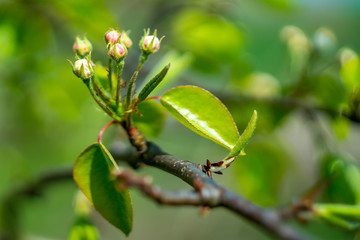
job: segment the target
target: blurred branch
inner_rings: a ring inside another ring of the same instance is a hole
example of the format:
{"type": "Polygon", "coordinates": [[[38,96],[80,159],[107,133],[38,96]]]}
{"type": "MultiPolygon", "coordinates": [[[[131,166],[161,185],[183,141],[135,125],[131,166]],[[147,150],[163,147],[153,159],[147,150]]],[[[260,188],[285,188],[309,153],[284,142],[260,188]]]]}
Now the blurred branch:
{"type": "Polygon", "coordinates": [[[40,175],[35,179],[33,181],[27,182],[11,190],[3,199],[1,205],[1,225],[0,240],[10,240],[19,239],[18,232],[19,224],[19,211],[20,209],[19,204],[22,199],[26,197],[40,197],[47,188],[52,186],[53,184],[65,181],[72,180],[72,168],[66,168],[64,169],[52,170],[44,173],[40,175]]]}
{"type": "Polygon", "coordinates": [[[219,96],[219,97],[223,102],[228,103],[250,102],[257,103],[263,103],[267,104],[281,107],[288,110],[299,109],[308,112],[322,112],[327,114],[331,117],[343,116],[356,123],[360,123],[360,114],[353,113],[349,114],[345,113],[338,109],[320,106],[315,105],[306,103],[302,100],[300,100],[290,97],[259,97],[238,93],[226,93],[222,92],[216,93],[215,91],[215,95],[219,96]]]}

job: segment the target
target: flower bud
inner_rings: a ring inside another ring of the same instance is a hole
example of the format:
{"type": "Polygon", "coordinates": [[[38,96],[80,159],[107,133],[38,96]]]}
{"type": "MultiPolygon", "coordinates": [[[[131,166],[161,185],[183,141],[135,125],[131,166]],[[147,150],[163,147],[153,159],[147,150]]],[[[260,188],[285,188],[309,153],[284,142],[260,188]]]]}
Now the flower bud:
{"type": "Polygon", "coordinates": [[[159,40],[156,36],[156,30],[155,30],[153,35],[149,35],[149,30],[145,32],[143,37],[141,41],[140,42],[140,47],[144,54],[149,55],[159,50],[162,38],[159,40]]]}
{"type": "Polygon", "coordinates": [[[115,30],[111,28],[110,30],[105,33],[105,39],[106,43],[114,43],[118,42],[119,39],[121,35],[119,32],[120,31],[115,30]]]}
{"type": "Polygon", "coordinates": [[[122,43],[114,43],[116,44],[111,44],[109,48],[108,55],[113,59],[118,62],[122,60],[126,55],[127,54],[127,50],[126,46],[122,43]]]}
{"type": "Polygon", "coordinates": [[[330,56],[335,53],[335,51],[337,48],[337,39],[335,35],[331,30],[327,28],[321,27],[314,33],[313,40],[314,46],[319,52],[319,53],[329,57],[330,56]]]}
{"type": "Polygon", "coordinates": [[[73,66],[73,71],[76,76],[84,80],[89,79],[94,73],[94,67],[92,62],[87,59],[80,59],[76,61],[75,62],[73,66]]]}
{"type": "Polygon", "coordinates": [[[89,40],[85,37],[82,39],[78,36],[77,35],[75,42],[73,46],[73,48],[76,54],[80,56],[80,57],[84,57],[89,54],[92,50],[92,45],[89,40]]]}
{"type": "Polygon", "coordinates": [[[131,39],[129,38],[128,34],[124,31],[122,31],[121,36],[121,40],[120,38],[121,43],[122,43],[127,47],[125,48],[130,48],[132,45],[133,44],[131,39]]]}

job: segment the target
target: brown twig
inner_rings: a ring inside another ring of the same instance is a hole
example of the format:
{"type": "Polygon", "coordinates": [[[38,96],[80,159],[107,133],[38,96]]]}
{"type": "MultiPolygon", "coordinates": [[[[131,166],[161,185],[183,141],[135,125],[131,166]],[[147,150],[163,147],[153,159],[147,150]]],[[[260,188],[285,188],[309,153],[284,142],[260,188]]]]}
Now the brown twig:
{"type": "MultiPolygon", "coordinates": [[[[194,191],[181,191],[175,192],[163,191],[152,185],[147,178],[135,177],[127,171],[123,172],[117,173],[118,177],[125,180],[125,185],[137,187],[147,196],[162,204],[177,205],[210,206],[208,207],[223,207],[248,220],[278,239],[297,240],[311,238],[305,237],[295,231],[285,223],[279,211],[275,210],[262,208],[225,188],[217,183],[206,175],[203,165],[181,160],[164,152],[156,145],[150,142],[146,142],[146,150],[135,158],[126,158],[122,160],[130,159],[131,166],[136,162],[145,164],[156,167],[181,179],[193,187],[194,191]]],[[[31,196],[35,195],[46,187],[57,182],[65,180],[72,179],[72,173],[70,169],[65,171],[53,172],[47,173],[39,177],[36,181],[24,185],[15,191],[10,193],[3,204],[3,207],[11,207],[16,213],[16,205],[11,204],[13,200],[18,199],[23,196],[31,196]]],[[[7,240],[12,238],[3,238],[7,240]]]]}
{"type": "Polygon", "coordinates": [[[140,155],[139,161],[151,166],[153,166],[172,174],[181,179],[196,189],[199,193],[199,199],[201,199],[203,205],[213,207],[224,207],[258,225],[262,229],[279,239],[308,239],[296,232],[288,226],[283,221],[278,211],[266,209],[260,207],[225,188],[206,175],[204,171],[203,165],[197,164],[179,159],[162,151],[158,146],[150,142],[147,142],[147,151],[140,155]]]}

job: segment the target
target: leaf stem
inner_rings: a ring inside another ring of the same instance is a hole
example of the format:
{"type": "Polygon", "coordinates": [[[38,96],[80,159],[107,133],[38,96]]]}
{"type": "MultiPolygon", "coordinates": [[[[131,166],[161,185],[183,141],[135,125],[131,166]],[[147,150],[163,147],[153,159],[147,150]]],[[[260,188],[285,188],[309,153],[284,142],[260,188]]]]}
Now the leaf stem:
{"type": "Polygon", "coordinates": [[[108,65],[108,75],[109,87],[111,95],[112,95],[112,88],[113,90],[112,81],[112,60],[113,59],[109,58],[108,65]]]}
{"type": "Polygon", "coordinates": [[[143,101],[154,100],[159,100],[162,98],[159,96],[151,96],[153,97],[148,97],[143,101]]]}
{"type": "Polygon", "coordinates": [[[121,122],[117,120],[112,120],[114,121],[111,121],[104,126],[100,131],[98,137],[98,142],[101,143],[102,143],[102,138],[103,134],[106,130],[106,129],[112,125],[113,124],[117,123],[121,123],[121,122]]]}
{"type": "Polygon", "coordinates": [[[131,125],[131,114],[132,116],[130,109],[132,94],[133,90],[133,86],[136,80],[138,74],[148,57],[148,55],[146,55],[142,54],[138,65],[130,80],[128,85],[124,103],[124,109],[125,115],[124,113],[124,118],[127,123],[128,127],[132,126],[131,125]]]}
{"type": "Polygon", "coordinates": [[[99,97],[96,93],[96,90],[95,90],[93,85],[94,77],[92,77],[89,79],[84,81],[85,84],[88,88],[92,96],[98,105],[111,117],[116,120],[122,120],[110,109],[109,109],[108,105],[105,104],[99,97]]]}
{"type": "Polygon", "coordinates": [[[118,109],[121,102],[121,80],[122,72],[124,64],[124,61],[122,61],[117,64],[117,86],[115,100],[117,108],[118,109]]]}

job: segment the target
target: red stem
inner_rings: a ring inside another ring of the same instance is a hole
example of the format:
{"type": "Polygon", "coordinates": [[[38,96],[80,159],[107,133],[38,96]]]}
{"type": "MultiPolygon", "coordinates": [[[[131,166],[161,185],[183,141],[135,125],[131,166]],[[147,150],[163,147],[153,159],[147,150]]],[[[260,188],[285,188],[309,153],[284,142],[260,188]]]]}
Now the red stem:
{"type": "Polygon", "coordinates": [[[158,96],[151,96],[153,97],[149,97],[144,100],[145,101],[153,99],[159,100],[162,98],[158,96]]]}
{"type": "Polygon", "coordinates": [[[102,143],[102,136],[106,129],[109,127],[113,124],[117,123],[121,123],[120,121],[114,120],[115,121],[111,121],[104,126],[100,131],[98,137],[98,143],[102,143]]]}

